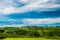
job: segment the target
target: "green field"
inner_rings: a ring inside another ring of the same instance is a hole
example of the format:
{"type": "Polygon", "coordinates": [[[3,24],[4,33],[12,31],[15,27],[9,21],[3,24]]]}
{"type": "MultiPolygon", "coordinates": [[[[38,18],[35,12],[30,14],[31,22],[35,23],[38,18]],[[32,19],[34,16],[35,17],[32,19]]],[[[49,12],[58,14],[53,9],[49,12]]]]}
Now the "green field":
{"type": "Polygon", "coordinates": [[[57,39],[52,39],[40,38],[7,38],[3,40],[59,40],[57,39]]]}
{"type": "Polygon", "coordinates": [[[8,27],[0,28],[0,39],[5,40],[60,40],[60,26],[52,27],[54,26],[50,27],[47,26],[43,27],[31,26],[27,26],[29,27],[20,27],[22,28],[16,27],[18,28],[14,27],[8,27]]]}

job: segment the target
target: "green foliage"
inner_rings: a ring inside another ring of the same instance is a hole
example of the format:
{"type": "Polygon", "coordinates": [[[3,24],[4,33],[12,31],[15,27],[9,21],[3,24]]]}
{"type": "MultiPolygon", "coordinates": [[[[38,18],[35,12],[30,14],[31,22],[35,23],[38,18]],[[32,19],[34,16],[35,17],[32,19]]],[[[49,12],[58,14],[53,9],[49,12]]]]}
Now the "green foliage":
{"type": "Polygon", "coordinates": [[[22,27],[18,28],[20,27],[8,27],[0,28],[0,37],[6,38],[8,38],[6,37],[11,38],[24,37],[24,38],[29,37],[27,38],[31,37],[33,38],[34,37],[40,37],[53,38],[60,38],[60,26],[55,26],[57,27],[52,26],[48,27],[48,26],[43,27],[31,26],[26,26],[22,27]],[[1,30],[5,30],[4,31],[2,34],[1,30]]]}

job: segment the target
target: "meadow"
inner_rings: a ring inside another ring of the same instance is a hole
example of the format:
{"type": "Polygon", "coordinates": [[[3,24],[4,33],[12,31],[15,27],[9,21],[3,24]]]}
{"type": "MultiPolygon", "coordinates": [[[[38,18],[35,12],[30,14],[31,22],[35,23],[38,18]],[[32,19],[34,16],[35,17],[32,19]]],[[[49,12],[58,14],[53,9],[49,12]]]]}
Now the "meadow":
{"type": "Polygon", "coordinates": [[[52,39],[40,38],[7,38],[3,40],[60,40],[58,39],[52,39]]]}
{"type": "Polygon", "coordinates": [[[0,39],[5,40],[60,40],[60,26],[44,26],[40,27],[36,26],[25,26],[21,27],[6,27],[0,28],[0,39]]]}

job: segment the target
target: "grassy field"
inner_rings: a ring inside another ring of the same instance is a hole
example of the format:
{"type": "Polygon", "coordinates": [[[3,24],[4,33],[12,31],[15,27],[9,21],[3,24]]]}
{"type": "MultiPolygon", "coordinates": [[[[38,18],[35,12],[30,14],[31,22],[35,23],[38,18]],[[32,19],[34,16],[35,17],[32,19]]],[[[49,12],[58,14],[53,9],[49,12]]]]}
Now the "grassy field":
{"type": "Polygon", "coordinates": [[[52,39],[40,38],[7,38],[3,40],[59,40],[57,39],[52,39]]]}

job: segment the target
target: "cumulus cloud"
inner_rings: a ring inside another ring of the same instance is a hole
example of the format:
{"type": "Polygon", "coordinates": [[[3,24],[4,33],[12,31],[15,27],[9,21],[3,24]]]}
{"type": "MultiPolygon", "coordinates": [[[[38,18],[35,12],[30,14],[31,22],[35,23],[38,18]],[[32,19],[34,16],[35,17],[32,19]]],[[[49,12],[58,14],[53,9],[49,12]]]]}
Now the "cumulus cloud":
{"type": "Polygon", "coordinates": [[[56,4],[56,1],[58,0],[0,0],[0,14],[6,14],[17,13],[21,13],[30,11],[35,10],[41,10],[39,11],[43,10],[41,11],[48,11],[43,9],[47,9],[51,11],[50,8],[54,8],[53,9],[60,7],[60,4],[56,4]],[[22,4],[27,4],[21,7],[18,7],[16,6],[22,4]],[[16,2],[17,2],[17,3],[16,4],[16,2]]]}
{"type": "Polygon", "coordinates": [[[22,21],[26,24],[31,24],[29,25],[34,24],[49,24],[60,23],[60,18],[46,18],[42,19],[25,19],[22,21]]]}

